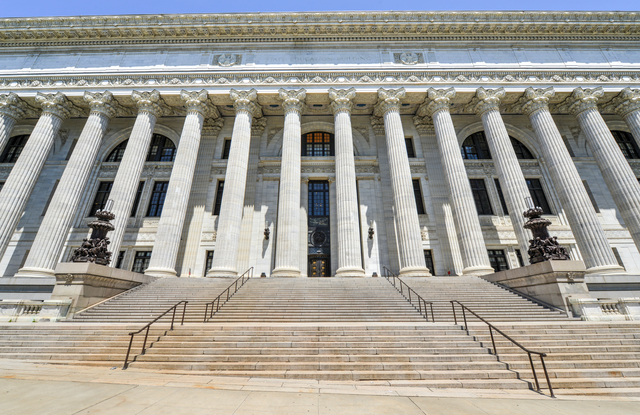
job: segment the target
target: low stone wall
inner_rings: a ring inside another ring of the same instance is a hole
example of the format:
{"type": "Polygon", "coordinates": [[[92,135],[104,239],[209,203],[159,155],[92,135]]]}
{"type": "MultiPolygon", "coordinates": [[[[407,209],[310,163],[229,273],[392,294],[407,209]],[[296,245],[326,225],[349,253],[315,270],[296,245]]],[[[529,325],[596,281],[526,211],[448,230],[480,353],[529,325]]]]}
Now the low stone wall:
{"type": "Polygon", "coordinates": [[[568,301],[569,298],[590,298],[589,290],[584,281],[585,267],[583,261],[547,261],[535,264],[481,276],[488,281],[498,283],[568,312],[573,311],[568,301]]]}
{"type": "Polygon", "coordinates": [[[44,301],[30,300],[0,300],[0,321],[7,322],[31,322],[50,321],[54,322],[63,319],[67,316],[72,300],[69,299],[65,300],[48,300],[44,301]]]}
{"type": "Polygon", "coordinates": [[[137,273],[91,263],[59,263],[55,271],[56,283],[50,300],[64,300],[71,301],[67,317],[71,317],[75,313],[137,286],[155,280],[156,278],[137,273]]]}
{"type": "Polygon", "coordinates": [[[633,298],[605,299],[586,298],[569,299],[574,315],[578,316],[585,321],[627,321],[640,320],[640,298],[637,297],[633,298]]]}

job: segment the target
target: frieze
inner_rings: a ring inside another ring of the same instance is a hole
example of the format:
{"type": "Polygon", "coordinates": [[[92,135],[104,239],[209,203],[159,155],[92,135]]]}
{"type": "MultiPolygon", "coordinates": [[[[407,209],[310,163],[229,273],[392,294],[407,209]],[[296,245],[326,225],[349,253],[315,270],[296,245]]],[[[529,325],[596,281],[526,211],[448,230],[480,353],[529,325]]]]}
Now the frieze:
{"type": "Polygon", "coordinates": [[[211,231],[213,232],[203,232],[201,238],[202,241],[209,242],[215,242],[217,238],[217,232],[215,231],[211,231]]]}

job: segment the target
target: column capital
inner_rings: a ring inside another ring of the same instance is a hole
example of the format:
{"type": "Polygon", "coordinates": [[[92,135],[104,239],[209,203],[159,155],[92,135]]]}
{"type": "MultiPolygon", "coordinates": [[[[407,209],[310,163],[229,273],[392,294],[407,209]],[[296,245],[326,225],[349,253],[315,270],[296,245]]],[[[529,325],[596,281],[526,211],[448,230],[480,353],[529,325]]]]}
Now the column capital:
{"type": "Polygon", "coordinates": [[[499,106],[501,98],[505,97],[505,92],[504,88],[492,89],[485,89],[481,87],[477,89],[474,102],[472,100],[473,109],[476,114],[482,116],[486,112],[492,110],[499,110],[499,106]]]}
{"type": "Polygon", "coordinates": [[[63,120],[69,118],[71,114],[70,110],[73,106],[63,93],[59,92],[52,94],[45,94],[38,92],[35,98],[36,101],[40,106],[43,112],[52,114],[63,120]]]}
{"type": "Polygon", "coordinates": [[[558,109],[562,112],[566,111],[575,116],[587,110],[592,109],[598,110],[597,106],[597,102],[600,97],[603,96],[603,92],[602,87],[600,87],[589,89],[584,89],[578,86],[567,99],[559,105],[558,109]]]}
{"type": "Polygon", "coordinates": [[[405,97],[406,93],[404,88],[392,89],[387,89],[381,88],[377,90],[378,94],[378,102],[374,108],[374,115],[380,117],[389,111],[394,110],[399,110],[401,104],[401,100],[405,97]]]}
{"type": "Polygon", "coordinates": [[[449,111],[450,103],[451,99],[457,94],[454,88],[440,89],[429,88],[427,92],[427,98],[423,104],[419,108],[417,112],[417,116],[432,116],[437,112],[443,110],[449,111]]]}
{"type": "Polygon", "coordinates": [[[333,88],[329,88],[329,97],[332,102],[330,104],[332,112],[335,114],[341,111],[351,112],[353,106],[353,102],[352,102],[356,95],[356,91],[355,88],[337,90],[333,88]]]}
{"type": "Polygon", "coordinates": [[[202,134],[205,135],[216,137],[218,136],[224,124],[224,118],[205,118],[203,127],[202,134]]]}
{"type": "Polygon", "coordinates": [[[625,117],[632,112],[640,110],[640,89],[632,89],[628,87],[620,92],[613,100],[612,102],[614,105],[614,111],[620,116],[624,118],[625,117]]]}
{"type": "Polygon", "coordinates": [[[416,129],[421,136],[435,135],[435,129],[432,118],[428,116],[419,116],[417,115],[413,117],[414,124],[416,129]]]}
{"type": "Polygon", "coordinates": [[[304,101],[306,97],[306,89],[292,90],[286,90],[282,88],[278,91],[279,93],[279,97],[283,102],[282,104],[285,114],[291,111],[294,111],[301,114],[305,106],[304,101]]]}
{"type": "Polygon", "coordinates": [[[93,93],[85,91],[83,98],[85,102],[89,104],[92,113],[96,113],[104,115],[108,118],[112,118],[116,115],[118,108],[117,102],[114,98],[111,92],[107,91],[103,93],[93,93]]]}
{"type": "Polygon", "coordinates": [[[191,91],[181,90],[180,97],[183,102],[187,112],[196,112],[204,116],[205,116],[210,109],[207,90],[203,90],[199,91],[191,91]]]}
{"type": "Polygon", "coordinates": [[[264,116],[259,118],[254,118],[251,127],[251,136],[255,137],[259,137],[263,134],[267,124],[267,120],[264,116]]]}
{"type": "Polygon", "coordinates": [[[136,104],[139,112],[147,112],[151,114],[157,118],[164,114],[164,103],[160,95],[160,91],[154,90],[150,92],[145,91],[145,92],[132,91],[132,98],[136,104]]]}
{"type": "Polygon", "coordinates": [[[236,113],[240,111],[246,111],[250,113],[254,118],[258,118],[262,117],[262,111],[260,107],[257,103],[257,91],[253,88],[249,90],[242,90],[240,91],[232,89],[230,91],[230,97],[233,102],[234,110],[235,108],[236,113]]]}
{"type": "Polygon", "coordinates": [[[552,87],[541,89],[535,89],[529,86],[525,91],[523,96],[519,100],[520,107],[523,113],[528,116],[539,110],[548,109],[549,100],[556,94],[552,87]]]}
{"type": "Polygon", "coordinates": [[[13,119],[17,121],[25,117],[28,106],[17,94],[13,93],[7,94],[0,94],[0,113],[13,119]]]}
{"type": "Polygon", "coordinates": [[[385,136],[385,132],[384,121],[382,117],[375,116],[371,116],[370,121],[373,129],[376,136],[385,136]]]}

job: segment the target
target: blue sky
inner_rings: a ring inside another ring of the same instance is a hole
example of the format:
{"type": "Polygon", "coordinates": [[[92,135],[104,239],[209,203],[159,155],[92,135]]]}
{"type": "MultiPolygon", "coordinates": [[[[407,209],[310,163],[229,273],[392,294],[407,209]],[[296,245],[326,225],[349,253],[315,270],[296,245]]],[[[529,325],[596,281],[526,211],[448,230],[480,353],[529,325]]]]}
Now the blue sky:
{"type": "Polygon", "coordinates": [[[144,14],[216,13],[251,12],[321,11],[360,10],[524,10],[564,10],[640,10],[640,0],[531,0],[527,1],[497,0],[482,3],[476,0],[442,0],[438,1],[420,0],[387,1],[365,0],[326,0],[322,1],[286,0],[276,1],[236,0],[65,0],[0,0],[0,17],[64,16],[81,15],[144,14]]]}

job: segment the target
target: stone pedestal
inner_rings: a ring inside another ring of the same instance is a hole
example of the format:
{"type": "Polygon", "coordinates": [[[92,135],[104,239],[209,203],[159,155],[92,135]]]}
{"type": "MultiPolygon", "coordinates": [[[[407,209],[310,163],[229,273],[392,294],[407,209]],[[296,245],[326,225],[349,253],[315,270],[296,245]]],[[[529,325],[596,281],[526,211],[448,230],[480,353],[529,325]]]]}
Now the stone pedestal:
{"type": "Polygon", "coordinates": [[[498,283],[546,303],[570,312],[569,298],[590,298],[589,290],[584,281],[584,277],[586,269],[582,261],[546,261],[539,263],[482,276],[487,281],[498,283]]]}

